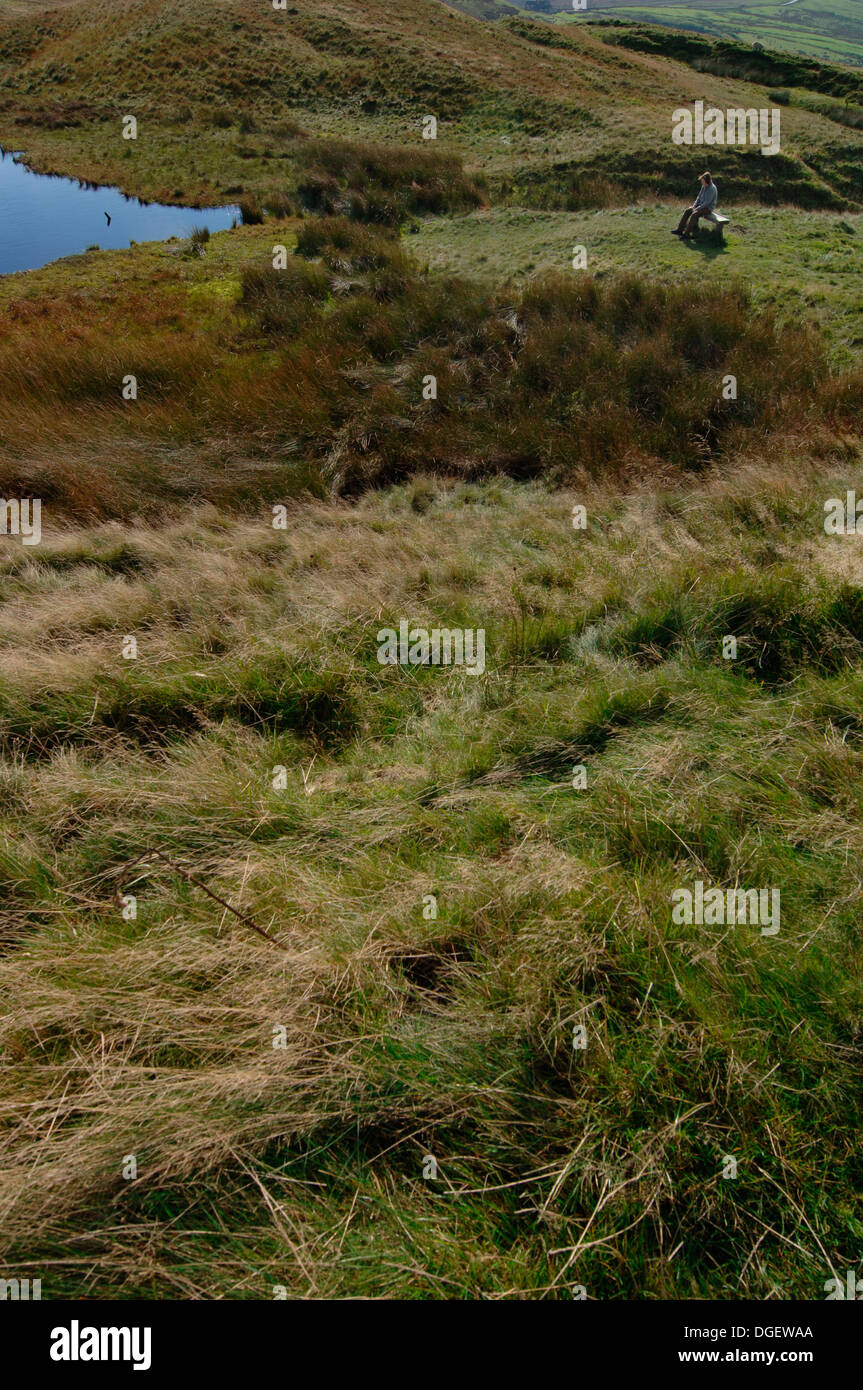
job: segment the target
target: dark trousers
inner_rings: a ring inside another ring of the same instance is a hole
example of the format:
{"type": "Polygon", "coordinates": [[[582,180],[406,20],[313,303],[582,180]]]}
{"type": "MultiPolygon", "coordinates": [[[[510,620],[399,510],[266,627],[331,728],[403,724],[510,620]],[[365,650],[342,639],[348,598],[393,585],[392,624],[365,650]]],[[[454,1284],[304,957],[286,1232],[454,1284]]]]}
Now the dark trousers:
{"type": "Polygon", "coordinates": [[[701,210],[697,211],[687,208],[684,212],[676,230],[682,235],[690,235],[697,227],[700,218],[709,216],[706,212],[701,210]]]}

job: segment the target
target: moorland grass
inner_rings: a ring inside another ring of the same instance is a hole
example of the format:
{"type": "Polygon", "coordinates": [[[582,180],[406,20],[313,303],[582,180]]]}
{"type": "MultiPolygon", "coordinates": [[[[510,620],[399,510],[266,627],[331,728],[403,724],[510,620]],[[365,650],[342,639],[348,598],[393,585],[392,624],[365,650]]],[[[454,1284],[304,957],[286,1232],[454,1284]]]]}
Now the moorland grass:
{"type": "Polygon", "coordinates": [[[857,418],[860,372],[832,370],[819,337],[802,321],[791,325],[733,281],[705,286],[693,278],[662,284],[631,272],[608,277],[549,272],[528,283],[495,288],[484,281],[426,274],[394,231],[334,216],[216,236],[189,260],[181,243],[158,253],[156,280],[146,282],[153,256],[133,251],[127,277],[84,294],[73,285],[57,299],[26,293],[8,303],[8,333],[0,352],[0,411],[5,437],[0,460],[0,489],[40,496],[68,516],[102,518],[152,514],[195,496],[242,505],[309,495],[347,495],[429,471],[475,478],[496,474],[570,481],[577,477],[629,478],[706,466],[757,441],[766,452],[797,434],[804,448],[817,434],[828,451],[857,418]],[[55,437],[63,453],[46,460],[33,441],[55,437]],[[122,385],[131,374],[137,380],[137,399],[125,399],[122,385]],[[286,268],[273,269],[273,249],[281,244],[286,268]],[[731,376],[740,384],[735,396],[723,387],[731,376]],[[43,333],[48,312],[57,332],[43,333]]]}
{"type": "MultiPolygon", "coordinates": [[[[824,535],[824,499],[862,488],[859,372],[849,360],[857,312],[844,258],[857,222],[804,214],[806,286],[786,244],[789,223],[748,211],[776,252],[775,296],[724,275],[677,276],[646,248],[665,212],[593,212],[603,262],[582,276],[555,260],[531,281],[526,246],[556,216],[506,208],[451,217],[530,162],[564,161],[618,150],[640,112],[647,150],[683,94],[736,103],[752,89],[577,34],[544,45],[515,25],[481,26],[433,4],[293,5],[290,35],[251,0],[216,6],[88,1],[3,28],[3,128],[38,157],[152,193],[248,198],[248,224],[215,236],[77,257],[0,283],[0,492],[44,499],[42,545],[0,539],[0,1252],[4,1275],[41,1278],[43,1298],[383,1297],[813,1299],[859,1256],[861,665],[863,574],[855,536],[824,535]],[[486,630],[487,671],[380,665],[378,631],[402,620],[486,630]],[[670,895],[695,881],[782,889],[782,930],[675,923],[670,895]],[[459,127],[471,158],[417,154],[419,102],[459,127]],[[129,70],[148,83],[140,145],[122,153],[112,124],[129,70]],[[468,238],[484,224],[512,232],[511,265],[490,264],[468,238]],[[472,263],[426,271],[408,247],[441,245],[472,263]],[[324,213],[299,217],[302,162],[324,213]],[[832,338],[812,325],[833,304],[845,315],[832,338]],[[120,396],[128,372],[140,375],[137,401],[120,396]]],[[[793,107],[789,125],[831,176],[835,123],[793,107]]],[[[588,241],[576,213],[560,236],[588,241]]]]}
{"type": "Polygon", "coordinates": [[[854,1267],[859,994],[860,626],[848,622],[848,586],[862,582],[852,540],[823,536],[821,494],[857,480],[790,459],[625,497],[593,488],[586,533],[571,529],[572,495],[512,482],[434,486],[421,515],[403,486],[347,506],[304,505],[289,533],[211,512],[135,530],[132,566],[116,526],[53,535],[6,575],[2,608],[4,745],[0,871],[4,891],[2,1213],[4,1269],[43,1277],[43,1295],[271,1298],[276,1284],[296,1295],[572,1297],[583,1284],[589,1297],[818,1298],[832,1269],[854,1267]],[[486,625],[490,660],[485,677],[377,666],[375,631],[404,612],[417,621],[486,625]],[[781,885],[782,931],[673,925],[669,894],[697,877],[725,885],[781,885]],[[283,671],[341,672],[353,719],[319,705],[322,723],[285,721],[285,685],[260,704],[275,659],[283,671]],[[289,954],[268,945],[147,849],[157,848],[276,937],[289,954]],[[722,659],[721,637],[732,609],[754,643],[736,664],[722,659]],[[39,738],[14,738],[15,708],[43,721],[39,738]],[[112,690],[122,689],[129,720],[111,727],[112,690]],[[137,920],[123,922],[116,893],[137,896],[137,920]],[[138,662],[122,662],[122,635],[139,636],[138,662]],[[726,1154],[740,1162],[735,1184],[720,1177],[726,1154]],[[763,570],[767,550],[783,568],[782,585],[763,570]],[[572,789],[573,763],[587,766],[587,789],[572,789]],[[421,1176],[427,1154],[440,1164],[436,1182],[421,1176]],[[587,1027],[587,1050],[573,1049],[575,1024],[587,1027]],[[121,1165],[134,1152],[138,1178],[124,1181],[121,1165]],[[133,723],[135,702],[147,702],[148,726],[133,723]]]}
{"type": "MultiPolygon", "coordinates": [[[[789,60],[789,72],[749,49],[726,44],[734,59],[711,67],[686,47],[703,41],[657,29],[626,30],[649,51],[610,45],[592,26],[555,27],[517,17],[488,25],[432,0],[417,0],[406,10],[399,0],[300,0],[283,13],[251,0],[202,6],[194,0],[81,0],[72,6],[23,14],[0,3],[0,139],[42,171],[66,172],[159,201],[187,204],[247,202],[250,207],[299,208],[303,189],[324,209],[346,197],[365,215],[392,212],[394,186],[420,206],[440,206],[447,193],[440,180],[417,195],[409,165],[463,160],[466,172],[442,173],[453,194],[471,200],[484,182],[500,195],[513,182],[521,199],[551,206],[584,206],[593,194],[614,203],[650,190],[688,193],[693,169],[670,139],[673,109],[699,99],[722,108],[764,106],[767,88],[794,86],[801,97],[854,96],[847,70],[789,60]],[[439,122],[437,156],[422,139],[423,119],[431,113],[439,122]],[[122,114],[137,116],[137,140],[122,139],[122,114]]],[[[837,209],[861,204],[860,133],[797,101],[783,112],[783,157],[745,162],[750,200],[837,209]]]]}

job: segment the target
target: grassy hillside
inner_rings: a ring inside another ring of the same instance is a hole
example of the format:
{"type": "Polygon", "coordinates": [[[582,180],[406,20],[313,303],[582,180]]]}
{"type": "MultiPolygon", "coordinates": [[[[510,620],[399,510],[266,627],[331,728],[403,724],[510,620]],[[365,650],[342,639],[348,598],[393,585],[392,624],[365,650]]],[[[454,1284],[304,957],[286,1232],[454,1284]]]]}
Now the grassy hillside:
{"type": "Polygon", "coordinates": [[[505,19],[489,25],[431,4],[301,5],[287,17],[240,0],[207,4],[83,1],[61,8],[2,5],[0,132],[36,160],[157,196],[242,197],[247,223],[217,235],[76,256],[0,282],[0,495],[42,499],[42,544],[0,536],[0,1272],[42,1279],[42,1298],[211,1298],[814,1299],[859,1259],[861,732],[863,728],[863,567],[857,537],[824,534],[824,500],[863,488],[859,189],[852,170],[861,135],[798,103],[788,106],[789,147],[758,178],[727,151],[722,196],[734,212],[726,250],[668,236],[694,169],[669,150],[669,107],[698,96],[738,102],[760,89],[669,56],[505,19]],[[379,631],[401,623],[485,631],[486,669],[380,664],[379,631]],[[671,895],[694,884],[781,890],[781,929],[676,922],[671,895]],[[427,149],[418,121],[432,107],[442,115],[439,145],[427,149]],[[133,104],[141,122],[131,150],[116,125],[133,104]],[[571,268],[574,242],[588,248],[587,273],[571,268]]]}
{"type": "MultiPolygon", "coordinates": [[[[600,178],[607,180],[605,197],[621,199],[642,188],[645,176],[662,172],[665,192],[688,193],[693,175],[693,152],[670,143],[673,110],[701,98],[723,107],[766,104],[766,91],[746,81],[747,72],[707,73],[660,51],[642,52],[612,44],[591,29],[554,30],[520,17],[489,25],[441,6],[438,0],[371,0],[365,5],[305,0],[280,13],[253,0],[171,0],[84,0],[25,20],[0,5],[0,136],[7,148],[23,149],[38,169],[68,171],[164,201],[226,202],[246,194],[291,196],[316,165],[303,134],[421,147],[422,117],[431,113],[439,119],[439,147],[462,156],[470,172],[482,172],[494,195],[497,182],[521,177],[518,197],[530,201],[533,182],[571,192],[574,181],[589,200],[600,178]],[[122,139],[122,116],[138,119],[138,139],[122,139]]],[[[784,115],[784,155],[745,171],[752,198],[818,207],[863,203],[862,134],[795,103],[784,115]]],[[[726,150],[725,165],[740,158],[726,150]]]]}
{"type": "MultiPolygon", "coordinates": [[[[831,63],[858,66],[863,64],[863,17],[857,0],[708,0],[695,4],[682,0],[670,0],[664,5],[645,4],[640,0],[590,0],[589,11],[670,26],[747,44],[760,43],[766,48],[805,55],[831,63]]],[[[572,20],[571,5],[554,5],[562,20],[572,20]]]]}
{"type": "Polygon", "coordinates": [[[27,489],[46,498],[47,540],[37,551],[4,541],[2,692],[4,933],[3,1257],[6,1269],[49,1274],[47,1294],[268,1298],[277,1284],[297,1295],[573,1297],[817,1297],[831,1268],[853,1264],[859,973],[854,851],[860,836],[855,770],[863,633],[856,548],[822,530],[822,499],[859,484],[860,375],[831,372],[815,337],[797,327],[784,360],[770,315],[751,311],[740,292],[561,277],[505,293],[417,274],[392,236],[333,220],[282,230],[294,254],[288,294],[266,265],[273,231],[258,226],[193,245],[93,254],[4,283],[11,338],[1,368],[12,450],[24,458],[23,421],[42,453],[27,464],[27,489]],[[673,925],[669,894],[693,878],[782,885],[781,936],[673,925]],[[411,620],[486,629],[486,674],[380,667],[375,633],[407,613],[411,620]],[[139,402],[118,402],[117,371],[141,361],[139,402]],[[740,402],[723,407],[717,385],[728,367],[740,373],[740,402]],[[419,376],[431,366],[441,382],[438,403],[422,404],[419,376]],[[273,530],[272,499],[290,505],[288,532],[273,530]],[[736,1186],[719,1176],[727,1153],[741,1163],[736,1186]],[[350,505],[303,498],[360,489],[350,505]],[[739,661],[722,661],[722,637],[739,637],[739,661]],[[117,518],[95,526],[70,523],[87,511],[117,518]],[[587,505],[587,531],[572,529],[573,504],[587,505]]]}

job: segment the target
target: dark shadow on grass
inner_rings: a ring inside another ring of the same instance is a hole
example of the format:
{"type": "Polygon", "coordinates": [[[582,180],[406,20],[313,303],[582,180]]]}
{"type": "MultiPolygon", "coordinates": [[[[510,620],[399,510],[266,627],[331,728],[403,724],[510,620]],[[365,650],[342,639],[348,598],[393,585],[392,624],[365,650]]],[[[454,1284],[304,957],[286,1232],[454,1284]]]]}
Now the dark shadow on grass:
{"type": "Polygon", "coordinates": [[[692,250],[696,250],[709,260],[715,259],[717,256],[728,253],[729,248],[724,239],[720,241],[714,232],[700,235],[696,234],[691,240],[681,238],[681,244],[692,250]]]}

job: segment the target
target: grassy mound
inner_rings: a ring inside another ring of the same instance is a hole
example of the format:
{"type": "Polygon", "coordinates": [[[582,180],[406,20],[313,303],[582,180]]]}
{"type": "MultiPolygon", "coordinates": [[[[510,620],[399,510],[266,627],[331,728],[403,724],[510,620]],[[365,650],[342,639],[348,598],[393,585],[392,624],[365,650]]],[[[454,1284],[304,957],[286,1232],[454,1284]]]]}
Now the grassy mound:
{"type": "MultiPolygon", "coordinates": [[[[408,10],[397,0],[299,0],[281,12],[255,0],[226,0],[203,6],[193,0],[81,0],[73,5],[21,14],[0,4],[0,137],[7,148],[22,149],[40,170],[68,172],[166,202],[302,205],[298,186],[309,180],[304,135],[316,141],[316,164],[340,165],[337,175],[358,173],[358,158],[345,156],[345,144],[380,152],[382,147],[425,148],[423,118],[436,116],[440,144],[465,162],[469,181],[481,175],[493,190],[513,182],[521,197],[569,207],[574,184],[604,186],[612,202],[645,188],[687,194],[695,171],[671,142],[672,111],[699,98],[724,109],[767,105],[767,88],[790,86],[828,105],[821,111],[796,98],[786,120],[782,160],[731,161],[722,172],[741,174],[741,196],[814,208],[859,205],[863,197],[859,176],[862,131],[835,122],[860,79],[844,70],[734,47],[714,63],[709,42],[660,30],[551,26],[516,15],[490,25],[432,0],[414,0],[408,10]],[[122,116],[138,120],[138,139],[122,139],[122,116]],[[644,186],[629,175],[635,169],[650,176],[644,186]],[[330,155],[321,148],[321,139],[338,142],[330,155]]],[[[326,195],[333,168],[312,169],[313,186],[326,195]]],[[[371,201],[382,194],[372,177],[371,201]]]]}

